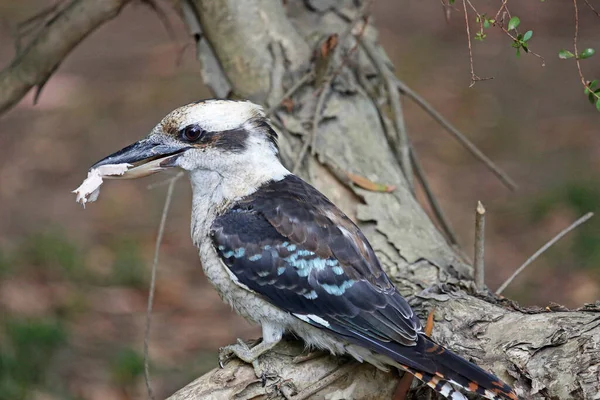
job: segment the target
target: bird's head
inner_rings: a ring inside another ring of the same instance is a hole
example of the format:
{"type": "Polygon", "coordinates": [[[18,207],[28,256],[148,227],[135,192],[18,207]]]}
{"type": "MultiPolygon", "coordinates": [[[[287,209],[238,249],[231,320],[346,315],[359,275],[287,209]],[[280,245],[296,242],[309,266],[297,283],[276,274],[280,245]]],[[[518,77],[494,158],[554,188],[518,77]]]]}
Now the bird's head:
{"type": "Polygon", "coordinates": [[[136,178],[149,175],[168,168],[177,167],[192,173],[197,172],[214,172],[224,179],[240,181],[252,170],[260,171],[261,176],[267,177],[271,174],[279,174],[282,167],[278,158],[277,135],[270,125],[261,107],[248,101],[216,100],[207,100],[186,105],[172,111],[158,123],[147,137],[120,150],[96,163],[92,168],[96,168],[103,165],[127,163],[134,166],[120,176],[115,178],[136,178]]]}

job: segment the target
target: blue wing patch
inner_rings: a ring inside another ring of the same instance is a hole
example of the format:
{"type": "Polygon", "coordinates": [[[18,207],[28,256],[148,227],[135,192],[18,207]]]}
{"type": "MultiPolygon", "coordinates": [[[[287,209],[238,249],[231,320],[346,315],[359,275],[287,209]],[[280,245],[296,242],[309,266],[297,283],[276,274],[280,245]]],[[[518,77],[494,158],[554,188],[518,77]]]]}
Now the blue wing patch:
{"type": "Polygon", "coordinates": [[[422,326],[408,305],[383,272],[367,240],[353,223],[318,191],[291,174],[281,181],[268,184],[249,197],[243,199],[214,220],[211,231],[215,248],[225,264],[241,283],[282,309],[313,325],[330,330],[362,345],[368,340],[414,346],[422,326]]]}

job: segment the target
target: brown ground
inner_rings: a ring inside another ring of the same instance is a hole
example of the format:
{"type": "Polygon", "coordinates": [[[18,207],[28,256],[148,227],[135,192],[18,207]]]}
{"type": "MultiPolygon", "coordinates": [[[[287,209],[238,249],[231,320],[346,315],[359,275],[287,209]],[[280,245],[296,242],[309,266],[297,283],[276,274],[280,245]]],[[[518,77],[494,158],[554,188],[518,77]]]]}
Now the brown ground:
{"type": "MultiPolygon", "coordinates": [[[[146,134],[161,117],[176,106],[211,95],[203,86],[191,46],[184,53],[180,65],[176,62],[183,44],[191,42],[181,24],[173,16],[178,41],[172,42],[150,9],[137,3],[126,8],[121,16],[92,35],[67,59],[45,87],[38,105],[33,107],[30,95],[0,120],[0,327],[0,399],[24,398],[24,389],[38,399],[122,399],[145,398],[140,359],[149,268],[166,187],[146,190],[150,180],[106,184],[98,202],[83,210],[70,193],[81,181],[89,164],[146,134]]],[[[600,114],[586,102],[573,61],[559,61],[556,52],[571,45],[573,28],[570,2],[515,2],[513,12],[521,17],[522,28],[535,30],[530,47],[547,58],[545,68],[535,56],[515,57],[508,38],[492,29],[485,43],[474,43],[476,73],[497,78],[469,88],[469,66],[462,15],[455,11],[447,24],[438,1],[405,1],[383,0],[376,2],[375,15],[383,43],[398,68],[399,76],[424,96],[518,181],[521,190],[511,193],[415,105],[406,102],[407,121],[435,191],[455,227],[466,252],[472,253],[473,210],[477,199],[487,205],[487,284],[493,289],[543,243],[582,214],[597,209],[600,202],[600,114]]],[[[190,190],[183,180],[177,187],[162,250],[150,348],[155,388],[161,398],[216,364],[216,349],[240,337],[251,338],[258,332],[230,311],[205,281],[189,236],[190,190]]],[[[574,307],[600,298],[600,220],[598,216],[550,250],[515,281],[506,294],[526,304],[544,305],[551,301],[574,307]]],[[[4,67],[13,53],[8,27],[49,3],[40,0],[0,1],[0,16],[8,23],[1,31],[0,62],[4,67]]],[[[587,12],[581,16],[581,47],[598,45],[600,19],[587,12]]],[[[599,56],[582,63],[589,79],[600,78],[599,56]]],[[[480,1],[482,11],[490,3],[480,1]]]]}

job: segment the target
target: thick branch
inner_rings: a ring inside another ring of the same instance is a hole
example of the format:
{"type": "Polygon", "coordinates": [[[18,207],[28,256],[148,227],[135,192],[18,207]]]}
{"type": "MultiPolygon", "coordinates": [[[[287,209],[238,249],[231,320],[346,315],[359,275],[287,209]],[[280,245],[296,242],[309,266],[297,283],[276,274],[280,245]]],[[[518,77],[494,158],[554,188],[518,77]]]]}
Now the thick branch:
{"type": "MultiPolygon", "coordinates": [[[[523,399],[592,399],[600,390],[600,314],[595,306],[583,311],[553,313],[521,310],[508,303],[500,303],[496,297],[475,297],[470,267],[463,264],[440,235],[413,196],[384,134],[375,103],[361,90],[353,90],[358,84],[352,74],[342,72],[336,79],[324,108],[316,149],[317,157],[310,157],[299,171],[361,225],[387,271],[405,295],[419,293],[410,301],[422,318],[435,305],[434,338],[513,384],[523,399]],[[335,178],[316,159],[331,166],[398,187],[392,194],[370,192],[354,187],[349,188],[335,178]]],[[[205,33],[236,94],[264,102],[270,90],[283,92],[282,88],[272,88],[271,73],[274,61],[267,50],[270,43],[282,43],[285,51],[287,75],[298,76],[302,58],[317,41],[313,40],[344,31],[358,10],[350,1],[336,3],[336,9],[315,10],[306,8],[306,2],[288,0],[285,14],[280,1],[246,0],[243,6],[233,1],[215,2],[196,0],[205,33]]],[[[294,342],[285,342],[261,360],[261,369],[274,373],[264,383],[257,379],[251,366],[234,363],[221,370],[215,369],[175,394],[172,399],[247,399],[264,394],[286,393],[281,384],[291,384],[300,391],[335,369],[340,361],[329,356],[296,366],[291,359],[300,351],[294,342]]],[[[349,378],[337,380],[312,398],[387,398],[397,378],[395,373],[384,374],[362,364],[349,378]]],[[[278,112],[288,131],[305,135],[303,124],[309,120],[315,103],[315,88],[305,87],[297,92],[293,99],[295,110],[290,113],[278,112]]],[[[301,142],[287,132],[280,132],[283,157],[288,166],[300,149],[301,142]]],[[[356,67],[373,77],[377,73],[364,54],[358,54],[356,67]]],[[[377,39],[371,26],[363,39],[372,43],[377,39]]],[[[351,39],[338,45],[351,48],[355,42],[351,39]]]]}
{"type": "Polygon", "coordinates": [[[21,100],[33,86],[43,86],[60,64],[75,47],[92,32],[104,23],[118,15],[120,11],[130,0],[75,0],[48,22],[31,41],[0,74],[0,115],[21,100]]]}

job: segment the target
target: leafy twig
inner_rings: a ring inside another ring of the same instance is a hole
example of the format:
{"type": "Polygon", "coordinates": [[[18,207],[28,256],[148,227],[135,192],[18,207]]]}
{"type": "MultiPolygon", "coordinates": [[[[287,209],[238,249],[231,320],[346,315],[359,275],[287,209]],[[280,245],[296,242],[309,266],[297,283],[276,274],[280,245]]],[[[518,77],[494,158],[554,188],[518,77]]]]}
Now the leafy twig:
{"type": "Polygon", "coordinates": [[[563,230],[543,246],[537,251],[508,278],[496,291],[496,295],[500,295],[513,280],[529,265],[534,261],[543,253],[554,244],[563,237],[577,227],[585,222],[591,218],[594,214],[593,212],[589,212],[577,220],[569,226],[563,230]]]}
{"type": "Polygon", "coordinates": [[[159,227],[158,235],[156,240],[154,256],[151,273],[151,277],[146,316],[146,322],[144,338],[144,377],[148,395],[151,400],[156,400],[150,384],[149,361],[148,351],[152,312],[153,303],[155,290],[156,274],[160,252],[160,248],[164,232],[166,221],[166,219],[170,205],[175,184],[177,181],[183,174],[178,174],[170,179],[164,206],[159,227]]]}
{"type": "Polygon", "coordinates": [[[588,83],[586,81],[583,74],[580,63],[580,53],[578,52],[578,48],[577,41],[578,43],[579,20],[579,14],[578,9],[577,0],[573,0],[574,11],[575,25],[575,30],[573,40],[573,45],[575,53],[575,59],[579,75],[581,82],[590,98],[591,99],[595,98],[596,106],[600,112],[600,94],[596,93],[593,87],[588,83]]]}
{"type": "Polygon", "coordinates": [[[494,78],[492,77],[481,78],[475,74],[474,69],[473,57],[472,52],[472,45],[471,41],[470,28],[468,18],[468,14],[466,0],[462,0],[464,12],[466,30],[468,39],[469,62],[470,64],[471,81],[469,87],[472,87],[478,81],[489,80],[494,78]]]}
{"type": "Polygon", "coordinates": [[[498,178],[502,182],[511,190],[516,190],[517,186],[513,180],[484,154],[467,138],[438,112],[424,99],[409,87],[402,81],[397,78],[395,80],[397,88],[404,94],[411,99],[418,105],[453,136],[474,156],[485,164],[498,178]]]}

